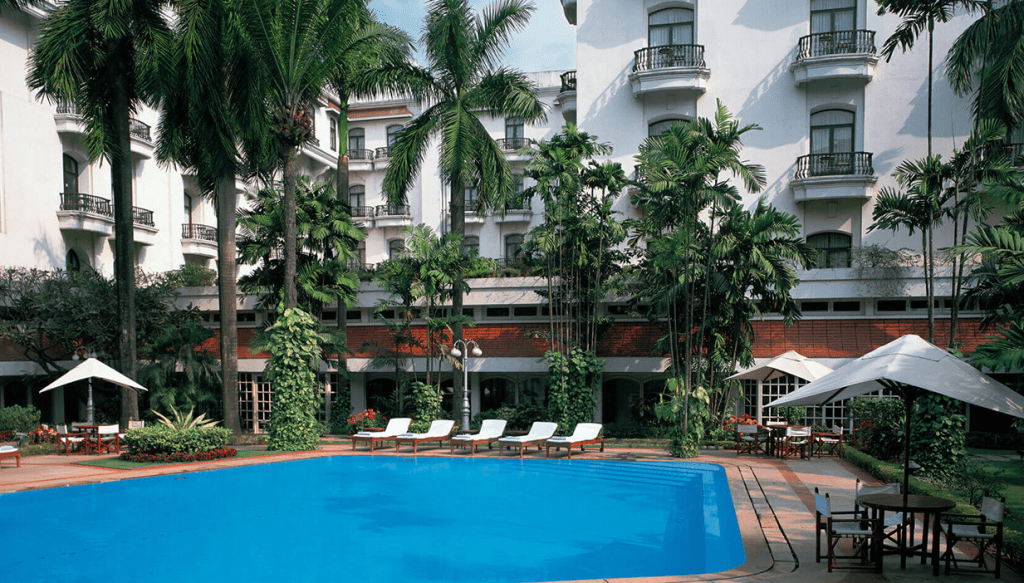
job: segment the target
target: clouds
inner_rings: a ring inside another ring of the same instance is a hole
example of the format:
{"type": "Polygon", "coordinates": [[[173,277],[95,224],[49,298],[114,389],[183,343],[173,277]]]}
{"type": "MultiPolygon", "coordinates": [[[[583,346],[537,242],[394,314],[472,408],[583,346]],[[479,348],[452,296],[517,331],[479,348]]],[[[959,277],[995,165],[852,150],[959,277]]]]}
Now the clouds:
{"type": "MultiPolygon", "coordinates": [[[[515,37],[506,52],[504,61],[506,65],[526,72],[575,69],[576,54],[575,49],[576,32],[574,27],[568,24],[562,12],[561,3],[554,0],[534,0],[536,9],[527,28],[515,37]]],[[[382,21],[401,28],[418,41],[422,33],[422,26],[427,4],[424,0],[371,0],[369,7],[376,12],[382,21]]],[[[479,12],[490,4],[490,0],[470,0],[470,5],[479,12]]],[[[416,59],[422,62],[422,54],[418,53],[416,59]]]]}

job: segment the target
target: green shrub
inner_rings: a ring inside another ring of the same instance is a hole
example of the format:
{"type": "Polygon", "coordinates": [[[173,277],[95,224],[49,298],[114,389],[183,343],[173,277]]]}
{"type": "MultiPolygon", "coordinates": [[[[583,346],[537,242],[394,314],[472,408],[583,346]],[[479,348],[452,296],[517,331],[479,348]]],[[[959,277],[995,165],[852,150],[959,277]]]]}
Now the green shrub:
{"type": "Polygon", "coordinates": [[[700,445],[699,441],[692,438],[692,436],[687,436],[682,429],[676,429],[671,433],[670,450],[671,457],[686,458],[693,458],[698,456],[700,452],[700,445]]]}
{"type": "Polygon", "coordinates": [[[186,264],[174,271],[168,272],[168,282],[177,287],[196,287],[217,286],[217,272],[213,270],[200,265],[192,264],[186,264]]]}
{"type": "Polygon", "coordinates": [[[618,423],[606,423],[604,426],[604,435],[609,438],[638,438],[642,439],[655,438],[662,438],[667,436],[671,432],[671,428],[658,425],[618,423]]]}
{"type": "Polygon", "coordinates": [[[524,404],[518,406],[504,405],[496,409],[482,411],[473,418],[474,425],[479,425],[483,419],[503,419],[507,421],[507,430],[526,431],[535,421],[548,421],[550,418],[547,410],[541,406],[524,404]]]}
{"type": "Polygon", "coordinates": [[[285,310],[265,332],[259,342],[259,347],[269,351],[270,355],[265,376],[274,389],[267,443],[268,450],[283,451],[307,451],[319,448],[321,428],[316,416],[319,406],[317,370],[320,361],[322,338],[319,334],[319,325],[313,317],[298,308],[285,310]]]}
{"type": "Polygon", "coordinates": [[[13,405],[0,409],[0,431],[8,431],[14,433],[26,433],[35,428],[40,424],[41,412],[31,405],[24,407],[17,405],[13,405]]]}
{"type": "Polygon", "coordinates": [[[864,449],[873,457],[884,460],[902,459],[904,439],[904,419],[905,407],[903,399],[868,397],[852,399],[851,408],[854,424],[854,442],[856,446],[864,449]]]}
{"type": "Polygon", "coordinates": [[[412,418],[416,421],[426,422],[427,426],[432,421],[441,417],[442,401],[442,394],[432,385],[417,381],[409,383],[411,395],[412,418]]]}
{"type": "Polygon", "coordinates": [[[548,350],[544,355],[548,363],[548,402],[550,419],[559,423],[559,433],[570,434],[578,423],[592,422],[602,373],[604,369],[604,360],[598,357],[592,352],[573,347],[568,354],[548,350]]]}
{"type": "Polygon", "coordinates": [[[940,475],[952,468],[957,467],[965,454],[964,445],[965,441],[963,404],[950,398],[929,393],[916,399],[914,410],[911,420],[911,438],[910,447],[911,459],[921,465],[925,472],[940,475]]]}
{"type": "Polygon", "coordinates": [[[183,453],[190,454],[213,450],[227,445],[232,435],[229,429],[222,427],[194,427],[187,429],[177,429],[162,425],[154,425],[128,431],[122,441],[128,453],[133,455],[142,454],[164,454],[183,453]]]}

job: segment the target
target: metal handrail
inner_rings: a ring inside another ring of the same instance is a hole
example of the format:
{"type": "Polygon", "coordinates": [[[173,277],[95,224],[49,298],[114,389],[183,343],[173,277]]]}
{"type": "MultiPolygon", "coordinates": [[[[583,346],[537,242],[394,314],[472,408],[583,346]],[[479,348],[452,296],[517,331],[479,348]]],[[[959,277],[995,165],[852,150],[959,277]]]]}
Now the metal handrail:
{"type": "Polygon", "coordinates": [[[874,174],[872,163],[872,153],[862,152],[838,152],[825,154],[813,154],[801,156],[797,159],[795,178],[800,179],[809,177],[850,175],[855,176],[870,176],[874,174]]]}
{"type": "Polygon", "coordinates": [[[865,30],[848,30],[806,35],[799,40],[797,60],[813,57],[847,54],[874,54],[876,49],[874,42],[875,31],[865,30]]]}
{"type": "Polygon", "coordinates": [[[151,139],[151,129],[149,125],[135,118],[131,118],[130,123],[129,132],[132,137],[149,142],[151,139]]]}
{"type": "Polygon", "coordinates": [[[136,225],[141,225],[153,227],[155,225],[153,217],[153,211],[137,207],[133,207],[133,223],[136,225]]]}
{"type": "Polygon", "coordinates": [[[60,193],[61,201],[60,210],[89,212],[104,216],[113,217],[113,213],[111,203],[109,200],[93,195],[77,193],[60,193]]]}
{"type": "Polygon", "coordinates": [[[182,239],[192,239],[217,242],[217,228],[205,225],[187,223],[182,225],[182,239]]]}
{"type": "Polygon", "coordinates": [[[528,138],[501,138],[496,140],[497,143],[502,150],[508,152],[514,152],[529,146],[531,142],[528,138]]]}
{"type": "Polygon", "coordinates": [[[390,151],[390,147],[380,147],[375,149],[374,158],[377,159],[387,159],[391,157],[390,151]]]}
{"type": "Polygon", "coordinates": [[[410,206],[406,205],[378,205],[376,208],[376,216],[380,217],[389,216],[403,217],[404,216],[411,216],[410,206]]]}
{"type": "Polygon", "coordinates": [[[349,160],[372,160],[374,156],[373,150],[363,149],[351,149],[347,152],[349,160]]]}
{"type": "Polygon", "coordinates": [[[375,216],[374,207],[370,206],[352,206],[351,209],[351,217],[356,218],[371,218],[375,216]]]}
{"type": "Polygon", "coordinates": [[[687,67],[706,68],[703,45],[688,44],[686,45],[668,45],[643,48],[634,52],[634,61],[633,72],[673,67],[687,67]]]}
{"type": "Polygon", "coordinates": [[[560,75],[561,83],[560,92],[573,91],[577,90],[576,70],[572,71],[567,71],[560,75]]]}

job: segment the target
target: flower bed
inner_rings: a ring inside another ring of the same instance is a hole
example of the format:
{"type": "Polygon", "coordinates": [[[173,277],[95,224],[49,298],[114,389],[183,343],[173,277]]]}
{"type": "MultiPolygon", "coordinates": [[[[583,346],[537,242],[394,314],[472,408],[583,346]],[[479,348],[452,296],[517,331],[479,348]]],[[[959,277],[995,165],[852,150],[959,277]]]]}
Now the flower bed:
{"type": "Polygon", "coordinates": [[[212,450],[203,451],[192,453],[179,452],[173,453],[149,454],[145,453],[133,454],[125,452],[120,455],[120,459],[124,461],[143,463],[180,463],[185,462],[208,461],[233,457],[237,454],[237,449],[226,447],[220,447],[212,450]]]}

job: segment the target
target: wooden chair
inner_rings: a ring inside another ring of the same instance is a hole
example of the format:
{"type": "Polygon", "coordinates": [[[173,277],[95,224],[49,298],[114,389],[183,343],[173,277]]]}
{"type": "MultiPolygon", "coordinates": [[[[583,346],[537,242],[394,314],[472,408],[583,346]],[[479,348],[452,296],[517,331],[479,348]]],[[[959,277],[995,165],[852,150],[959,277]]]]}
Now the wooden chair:
{"type": "Polygon", "coordinates": [[[497,442],[503,437],[507,421],[502,419],[483,419],[479,432],[473,433],[466,433],[455,436],[449,440],[450,448],[450,454],[454,454],[455,447],[470,448],[470,455],[475,455],[475,450],[478,445],[486,444],[490,450],[493,443],[497,442]]]}
{"type": "Polygon", "coordinates": [[[21,455],[19,449],[12,446],[0,446],[0,462],[6,458],[14,458],[17,463],[17,467],[20,468],[20,459],[21,455]]]}
{"type": "Polygon", "coordinates": [[[392,418],[384,429],[379,431],[362,431],[350,436],[353,451],[358,442],[369,443],[371,452],[373,452],[376,444],[383,444],[383,442],[393,440],[398,436],[402,434],[407,433],[412,420],[411,418],[392,418]]]}
{"type": "Polygon", "coordinates": [[[572,435],[567,437],[561,436],[553,437],[545,442],[546,457],[550,457],[550,451],[553,446],[557,452],[559,448],[565,447],[567,451],[567,458],[571,460],[572,450],[573,447],[579,447],[581,452],[585,452],[585,447],[588,445],[600,444],[600,452],[604,452],[604,438],[599,437],[603,427],[601,423],[578,423],[572,435]]]}
{"type": "Polygon", "coordinates": [[[960,514],[948,514],[941,516],[945,522],[943,529],[946,539],[946,549],[943,557],[946,562],[945,570],[948,575],[952,571],[983,573],[992,572],[998,580],[1001,570],[1001,555],[1003,539],[1003,523],[1005,511],[1005,501],[984,497],[980,516],[960,514]],[[978,549],[977,556],[969,561],[978,563],[976,568],[960,568],[953,551],[958,542],[976,543],[978,549]],[[988,570],[986,562],[986,554],[990,547],[994,548],[994,569],[988,570]]]}
{"type": "Polygon", "coordinates": [[[827,449],[829,453],[825,455],[837,455],[841,457],[844,438],[844,429],[839,425],[834,423],[831,432],[816,432],[812,434],[813,439],[811,449],[811,455],[813,455],[816,448],[819,459],[823,453],[827,449]]]}
{"type": "Polygon", "coordinates": [[[786,459],[794,455],[798,455],[802,458],[808,458],[807,451],[811,441],[811,430],[809,426],[799,427],[790,426],[786,428],[786,433],[782,443],[780,456],[786,459]]]}
{"type": "Polygon", "coordinates": [[[76,449],[81,448],[85,437],[84,433],[70,433],[66,425],[56,425],[57,435],[57,453],[59,454],[62,446],[66,456],[70,454],[70,450],[73,446],[76,449]]]}
{"type": "MultiPolygon", "coordinates": [[[[886,484],[865,484],[858,478],[855,484],[855,510],[862,511],[869,511],[856,502],[861,496],[875,494],[902,494],[902,487],[898,482],[886,484]]],[[[899,538],[903,533],[904,513],[896,512],[883,519],[883,545],[887,539],[896,549],[900,548],[900,542],[899,538]]],[[[913,542],[914,522],[910,521],[911,532],[909,540],[913,542]]]]}
{"type": "Polygon", "coordinates": [[[763,439],[764,435],[760,427],[755,424],[737,424],[735,434],[737,455],[744,453],[750,453],[756,456],[760,453],[767,453],[767,439],[763,439]]]}
{"type": "Polygon", "coordinates": [[[102,425],[98,427],[96,436],[97,442],[95,445],[97,453],[120,453],[120,429],[118,424],[112,425],[102,425]]]}
{"type": "Polygon", "coordinates": [[[822,496],[816,487],[814,491],[815,505],[815,513],[816,563],[822,558],[827,558],[829,573],[835,568],[866,569],[874,569],[869,560],[871,551],[874,531],[874,522],[868,518],[867,511],[833,511],[828,493],[822,496]],[[853,544],[853,553],[849,555],[841,555],[836,552],[837,546],[842,539],[850,539],[853,544]],[[826,533],[827,549],[823,555],[821,548],[821,533],[826,533]],[[860,564],[840,564],[841,560],[857,560],[860,564]]]}
{"type": "Polygon", "coordinates": [[[128,427],[126,432],[119,433],[119,437],[122,441],[124,439],[127,431],[134,429],[142,428],[146,425],[144,420],[135,421],[137,420],[128,420],[128,427]]]}
{"type": "Polygon", "coordinates": [[[499,456],[503,455],[505,447],[511,450],[519,448],[519,457],[522,458],[525,450],[535,445],[538,447],[538,452],[542,449],[544,444],[552,437],[557,430],[558,424],[553,422],[534,422],[526,435],[502,437],[499,441],[499,456]]]}

